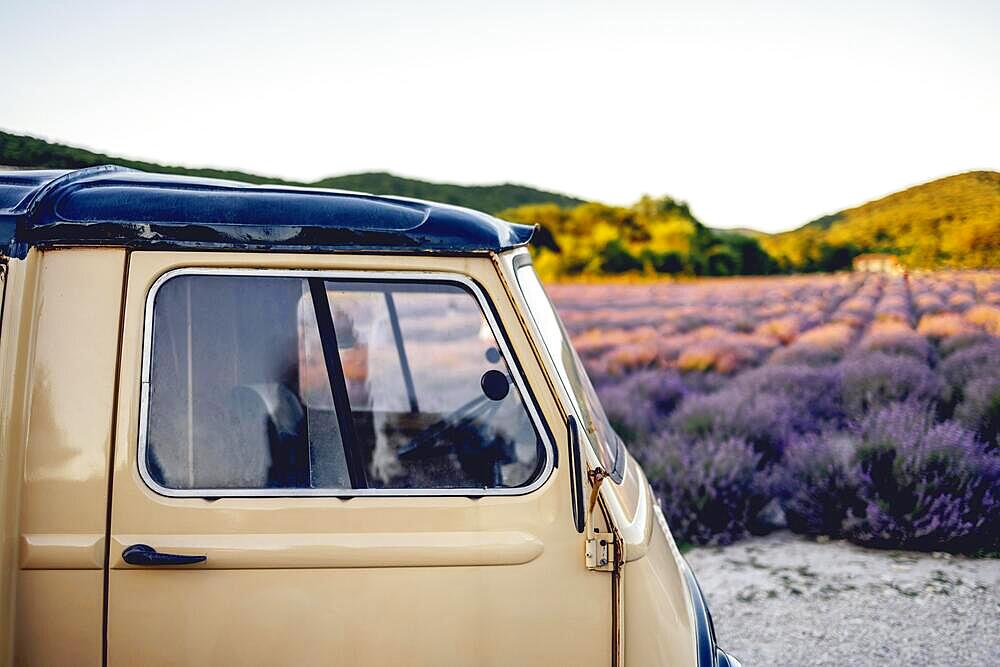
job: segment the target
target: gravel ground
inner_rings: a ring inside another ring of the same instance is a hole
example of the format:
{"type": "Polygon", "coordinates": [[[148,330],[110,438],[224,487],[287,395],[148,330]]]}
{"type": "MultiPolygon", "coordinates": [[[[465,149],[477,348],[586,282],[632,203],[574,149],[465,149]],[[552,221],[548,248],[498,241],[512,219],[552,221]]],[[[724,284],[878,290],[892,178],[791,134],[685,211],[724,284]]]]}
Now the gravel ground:
{"type": "Polygon", "coordinates": [[[870,550],[839,541],[818,543],[783,532],[721,548],[696,548],[686,555],[703,588],[712,612],[720,645],[748,665],[1000,665],[1000,559],[968,559],[942,554],[870,550]]]}

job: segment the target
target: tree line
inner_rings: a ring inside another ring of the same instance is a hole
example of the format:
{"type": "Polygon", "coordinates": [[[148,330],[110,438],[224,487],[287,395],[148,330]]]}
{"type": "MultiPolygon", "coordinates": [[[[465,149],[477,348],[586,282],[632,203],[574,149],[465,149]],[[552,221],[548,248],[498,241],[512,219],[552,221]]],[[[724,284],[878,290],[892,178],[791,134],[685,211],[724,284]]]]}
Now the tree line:
{"type": "Polygon", "coordinates": [[[629,275],[644,276],[711,276],[766,275],[794,271],[833,271],[848,268],[860,249],[852,246],[826,247],[816,256],[792,266],[781,262],[766,251],[759,239],[748,233],[720,231],[706,227],[691,212],[687,203],[668,197],[644,196],[631,207],[613,206],[591,202],[568,208],[552,204],[522,206],[501,212],[499,216],[512,222],[538,225],[532,249],[539,272],[549,279],[583,276],[629,275]]]}

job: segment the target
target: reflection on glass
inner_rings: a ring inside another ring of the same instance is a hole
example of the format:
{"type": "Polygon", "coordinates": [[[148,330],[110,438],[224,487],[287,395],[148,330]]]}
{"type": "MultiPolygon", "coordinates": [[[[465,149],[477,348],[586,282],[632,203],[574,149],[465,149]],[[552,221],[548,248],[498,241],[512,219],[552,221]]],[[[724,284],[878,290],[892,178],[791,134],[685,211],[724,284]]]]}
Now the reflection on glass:
{"type": "Polygon", "coordinates": [[[540,442],[517,388],[498,392],[496,382],[510,381],[510,369],[476,299],[463,287],[448,283],[385,282],[215,274],[178,276],[165,282],[155,297],[145,465],[151,480],[168,489],[316,489],[511,488],[531,483],[544,463],[540,442]],[[493,391],[487,396],[481,383],[489,370],[493,391]]]}
{"type": "Polygon", "coordinates": [[[516,273],[521,292],[528,304],[532,319],[539,330],[543,344],[552,360],[560,379],[585,425],[589,437],[597,442],[597,449],[603,467],[609,472],[616,473],[624,462],[624,446],[620,438],[611,426],[600,402],[596,392],[560,320],[531,264],[518,268],[516,273]]]}

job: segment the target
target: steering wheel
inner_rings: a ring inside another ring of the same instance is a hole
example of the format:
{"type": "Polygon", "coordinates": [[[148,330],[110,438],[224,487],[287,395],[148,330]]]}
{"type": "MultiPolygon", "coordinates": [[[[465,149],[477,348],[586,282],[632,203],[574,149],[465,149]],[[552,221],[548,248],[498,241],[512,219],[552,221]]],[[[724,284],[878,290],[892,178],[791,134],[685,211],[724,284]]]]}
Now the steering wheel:
{"type": "Polygon", "coordinates": [[[442,455],[454,449],[458,443],[447,443],[444,447],[437,444],[438,439],[448,432],[481,416],[487,416],[496,410],[499,405],[486,396],[480,396],[454,410],[433,424],[422,430],[404,445],[397,450],[397,456],[402,459],[407,458],[415,458],[420,455],[442,455]]]}
{"type": "Polygon", "coordinates": [[[450,443],[444,447],[436,446],[436,441],[447,432],[459,426],[468,424],[473,420],[484,416],[489,417],[497,410],[501,402],[509,394],[511,379],[503,372],[492,369],[486,371],[481,378],[480,384],[484,395],[471,400],[420,432],[407,443],[397,450],[397,455],[401,458],[413,457],[420,453],[427,453],[431,451],[439,455],[453,450],[458,443],[450,443]]]}

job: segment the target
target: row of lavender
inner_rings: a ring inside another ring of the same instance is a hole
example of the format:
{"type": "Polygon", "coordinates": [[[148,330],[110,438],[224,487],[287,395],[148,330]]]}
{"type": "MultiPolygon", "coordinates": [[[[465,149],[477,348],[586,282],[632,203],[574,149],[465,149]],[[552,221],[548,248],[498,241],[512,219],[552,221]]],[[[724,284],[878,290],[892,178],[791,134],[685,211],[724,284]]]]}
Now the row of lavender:
{"type": "Polygon", "coordinates": [[[845,537],[869,545],[970,552],[1000,552],[1000,272],[918,274],[912,277],[847,275],[644,285],[555,285],[550,291],[597,386],[609,416],[647,472],[678,539],[697,544],[724,544],[777,523],[807,534],[845,537]]]}

